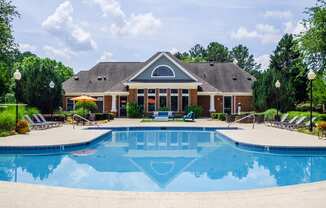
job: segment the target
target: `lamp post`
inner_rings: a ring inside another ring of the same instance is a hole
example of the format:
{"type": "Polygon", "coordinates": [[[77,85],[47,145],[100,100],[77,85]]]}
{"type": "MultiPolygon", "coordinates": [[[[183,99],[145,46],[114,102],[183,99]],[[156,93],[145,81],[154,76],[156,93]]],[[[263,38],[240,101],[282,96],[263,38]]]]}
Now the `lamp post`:
{"type": "Polygon", "coordinates": [[[17,131],[18,117],[18,81],[21,80],[21,74],[19,70],[17,68],[15,72],[14,71],[15,86],[15,90],[16,106],[16,129],[17,131]]]}
{"type": "Polygon", "coordinates": [[[312,92],[313,94],[312,89],[312,82],[316,77],[316,75],[313,70],[310,70],[307,76],[307,77],[310,82],[310,125],[309,129],[311,133],[313,130],[312,115],[312,105],[313,97],[311,96],[313,96],[312,92]]]}
{"type": "Polygon", "coordinates": [[[55,84],[52,80],[49,84],[50,90],[50,97],[51,99],[50,100],[51,104],[50,102],[51,110],[51,121],[53,117],[53,97],[52,92],[55,86],[55,84]]]}
{"type": "MultiPolygon", "coordinates": [[[[281,84],[279,80],[278,79],[275,83],[275,86],[277,90],[277,94],[279,90],[279,89],[281,86],[281,84]]],[[[276,120],[279,121],[279,114],[278,116],[279,108],[279,97],[277,100],[277,111],[276,120]]]]}

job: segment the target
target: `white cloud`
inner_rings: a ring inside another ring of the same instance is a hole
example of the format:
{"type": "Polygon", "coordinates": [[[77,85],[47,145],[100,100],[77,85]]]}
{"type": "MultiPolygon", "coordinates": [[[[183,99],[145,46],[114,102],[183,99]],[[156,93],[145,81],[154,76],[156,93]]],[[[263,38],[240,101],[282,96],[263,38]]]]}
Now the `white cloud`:
{"type": "Polygon", "coordinates": [[[285,28],[285,33],[293,34],[298,35],[307,31],[307,29],[301,21],[297,22],[298,23],[294,23],[290,21],[285,23],[284,22],[285,28]]]}
{"type": "Polygon", "coordinates": [[[133,14],[128,18],[124,19],[122,23],[115,23],[111,25],[111,30],[112,34],[117,35],[130,35],[134,36],[141,35],[150,35],[152,34],[160,28],[161,24],[161,20],[155,17],[154,17],[152,13],[146,13],[144,14],[139,14],[137,15],[133,14]]]}
{"type": "Polygon", "coordinates": [[[19,50],[23,52],[28,51],[32,52],[36,51],[37,47],[27,43],[20,43],[19,46],[19,50]]]}
{"type": "Polygon", "coordinates": [[[124,17],[125,15],[121,8],[120,3],[118,1],[114,0],[93,0],[93,2],[99,5],[102,11],[104,16],[107,16],[105,15],[110,14],[117,17],[124,17]]]}
{"type": "Polygon", "coordinates": [[[287,11],[273,10],[274,11],[269,10],[271,11],[267,11],[264,13],[264,17],[269,18],[275,18],[284,19],[288,19],[292,17],[292,13],[291,11],[287,11]]]}
{"type": "Polygon", "coordinates": [[[269,66],[270,62],[270,56],[266,54],[259,56],[255,58],[255,61],[259,64],[261,64],[261,68],[262,70],[266,70],[269,66]]]}
{"type": "Polygon", "coordinates": [[[231,38],[238,40],[247,39],[258,39],[261,43],[265,44],[270,43],[274,43],[278,42],[281,37],[280,31],[273,26],[274,25],[262,24],[258,24],[257,26],[256,24],[255,30],[253,30],[251,31],[244,27],[240,27],[236,32],[232,32],[231,34],[231,38]]]}
{"type": "Polygon", "coordinates": [[[57,49],[51,46],[46,45],[46,46],[43,47],[43,49],[48,56],[55,58],[65,59],[68,60],[73,56],[76,54],[71,50],[67,48],[59,49],[57,49]]]}
{"type": "Polygon", "coordinates": [[[72,49],[78,51],[83,51],[90,50],[96,48],[96,44],[89,33],[83,29],[80,25],[75,22],[72,16],[74,10],[71,3],[69,1],[65,1],[57,7],[55,11],[52,15],[48,16],[46,20],[42,22],[42,27],[47,31],[58,38],[64,42],[72,49]]]}
{"type": "Polygon", "coordinates": [[[111,62],[115,60],[112,59],[113,55],[111,52],[107,51],[105,51],[102,56],[101,56],[99,61],[102,62],[111,62]]]}

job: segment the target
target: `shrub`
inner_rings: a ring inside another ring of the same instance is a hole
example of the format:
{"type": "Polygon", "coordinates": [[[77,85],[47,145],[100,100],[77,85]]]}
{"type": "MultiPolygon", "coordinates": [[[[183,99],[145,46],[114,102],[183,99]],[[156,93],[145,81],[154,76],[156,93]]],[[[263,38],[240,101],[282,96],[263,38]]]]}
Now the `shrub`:
{"type": "Polygon", "coordinates": [[[17,126],[16,131],[20,134],[25,134],[30,131],[29,128],[28,122],[25,120],[19,120],[17,124],[17,126]]]}
{"type": "Polygon", "coordinates": [[[318,121],[317,128],[321,130],[326,130],[326,121],[320,121],[319,123],[318,121]]]}
{"type": "Polygon", "coordinates": [[[85,110],[82,108],[78,108],[80,109],[76,109],[75,113],[80,116],[84,117],[84,118],[88,115],[89,111],[88,112],[86,108],[85,110]]]}
{"type": "Polygon", "coordinates": [[[96,113],[95,116],[95,120],[113,120],[114,118],[114,114],[110,113],[96,113]]]}
{"type": "Polygon", "coordinates": [[[273,109],[269,109],[264,112],[264,119],[266,120],[271,120],[269,121],[274,120],[275,120],[275,117],[277,113],[277,110],[272,108],[273,109]]]}
{"type": "Polygon", "coordinates": [[[203,108],[201,106],[193,105],[192,106],[188,106],[186,109],[186,113],[193,112],[195,117],[196,118],[201,117],[203,112],[203,108]]]}
{"type": "Polygon", "coordinates": [[[211,115],[212,119],[219,119],[217,120],[225,121],[226,119],[226,117],[224,113],[212,113],[211,115]]]}
{"type": "Polygon", "coordinates": [[[79,102],[81,101],[77,102],[75,108],[77,112],[80,109],[84,109],[86,113],[87,112],[88,113],[89,111],[93,113],[97,112],[98,109],[96,103],[94,102],[79,102]]]}
{"type": "Polygon", "coordinates": [[[14,111],[8,110],[7,110],[0,113],[0,132],[3,131],[11,131],[15,130],[15,121],[16,123],[15,117],[15,113],[12,112],[14,111]]]}
{"type": "Polygon", "coordinates": [[[25,113],[23,114],[26,114],[30,116],[33,116],[33,114],[39,114],[40,113],[38,109],[34,107],[29,107],[25,109],[25,113]]]}
{"type": "Polygon", "coordinates": [[[158,111],[162,111],[165,112],[169,111],[169,108],[167,107],[161,107],[161,109],[160,107],[158,111]]]}
{"type": "MultiPolygon", "coordinates": [[[[292,111],[287,112],[288,114],[288,118],[291,119],[295,117],[295,116],[299,116],[299,117],[303,116],[310,117],[310,112],[293,111],[292,111]]],[[[312,115],[313,117],[317,117],[317,119],[320,115],[319,113],[315,112],[313,112],[312,115]]]]}
{"type": "Polygon", "coordinates": [[[142,110],[141,106],[140,106],[136,103],[127,103],[127,116],[130,118],[141,118],[142,116],[142,110]]]}

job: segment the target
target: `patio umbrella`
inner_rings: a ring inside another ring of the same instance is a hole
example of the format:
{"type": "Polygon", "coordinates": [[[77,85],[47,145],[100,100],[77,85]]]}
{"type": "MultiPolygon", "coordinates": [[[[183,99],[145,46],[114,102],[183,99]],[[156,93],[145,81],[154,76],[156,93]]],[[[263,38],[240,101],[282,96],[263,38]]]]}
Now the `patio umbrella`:
{"type": "MultiPolygon", "coordinates": [[[[87,96],[84,95],[77,97],[70,99],[74,101],[85,102],[83,103],[88,102],[95,102],[96,100],[97,99],[87,96]]],[[[85,114],[85,109],[83,105],[83,114],[85,114]]]]}

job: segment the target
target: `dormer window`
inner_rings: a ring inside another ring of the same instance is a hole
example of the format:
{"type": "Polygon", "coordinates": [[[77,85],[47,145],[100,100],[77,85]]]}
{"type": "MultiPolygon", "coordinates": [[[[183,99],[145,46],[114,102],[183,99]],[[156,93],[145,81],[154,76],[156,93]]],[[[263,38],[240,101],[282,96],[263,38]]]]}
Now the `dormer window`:
{"type": "Polygon", "coordinates": [[[99,80],[102,80],[102,76],[98,76],[97,79],[97,80],[101,81],[99,80]]]}
{"type": "Polygon", "coordinates": [[[161,66],[157,66],[152,72],[152,75],[150,76],[155,77],[175,77],[175,73],[173,69],[170,67],[166,65],[159,65],[161,66]]]}
{"type": "Polygon", "coordinates": [[[78,76],[74,76],[74,80],[77,80],[75,81],[79,80],[79,77],[78,76]]]}

